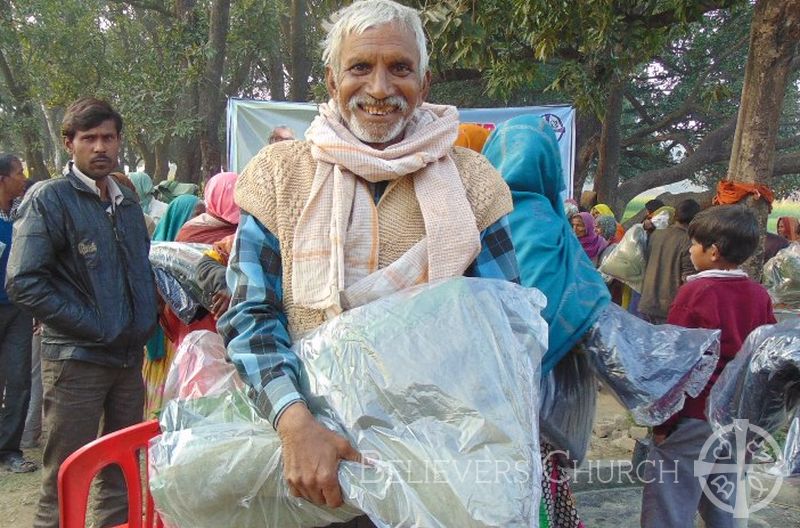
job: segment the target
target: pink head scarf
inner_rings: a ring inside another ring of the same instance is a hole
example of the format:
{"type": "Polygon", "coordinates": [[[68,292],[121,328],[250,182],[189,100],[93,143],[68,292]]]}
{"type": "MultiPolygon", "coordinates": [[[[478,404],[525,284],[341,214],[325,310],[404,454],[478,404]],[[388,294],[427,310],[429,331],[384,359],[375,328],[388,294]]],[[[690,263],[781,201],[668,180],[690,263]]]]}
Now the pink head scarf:
{"type": "Polygon", "coordinates": [[[586,212],[578,213],[584,224],[586,231],[586,235],[579,238],[580,243],[590,259],[594,259],[600,252],[607,247],[608,242],[595,232],[595,221],[591,214],[586,212]]]}
{"type": "Polygon", "coordinates": [[[233,172],[222,172],[209,179],[205,187],[204,198],[208,213],[231,224],[238,224],[240,220],[240,210],[234,201],[234,190],[238,175],[233,172]]]}

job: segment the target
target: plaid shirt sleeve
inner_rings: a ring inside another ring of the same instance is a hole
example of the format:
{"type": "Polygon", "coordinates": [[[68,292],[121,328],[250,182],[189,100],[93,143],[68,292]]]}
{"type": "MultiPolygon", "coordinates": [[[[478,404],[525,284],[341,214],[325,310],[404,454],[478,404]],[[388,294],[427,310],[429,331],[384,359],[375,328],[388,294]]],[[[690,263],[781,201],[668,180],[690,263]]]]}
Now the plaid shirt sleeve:
{"type": "Polygon", "coordinates": [[[520,284],[519,268],[511,238],[509,223],[506,215],[504,216],[487,228],[481,234],[481,250],[475,260],[464,273],[465,276],[472,277],[501,279],[520,284]]]}
{"type": "Polygon", "coordinates": [[[243,212],[229,263],[226,279],[229,289],[232,293],[230,308],[218,322],[218,329],[224,340],[230,357],[241,376],[251,388],[253,398],[261,414],[275,426],[283,411],[292,403],[305,400],[297,388],[301,369],[299,359],[290,349],[292,342],[288,332],[287,318],[283,308],[281,255],[278,239],[252,216],[243,212]]]}
{"type": "MultiPolygon", "coordinates": [[[[283,411],[292,403],[305,400],[298,389],[301,366],[296,355],[292,352],[287,320],[282,305],[282,273],[280,249],[278,239],[252,216],[243,212],[231,255],[226,279],[232,295],[230,308],[218,322],[218,329],[226,344],[229,356],[242,377],[253,390],[257,408],[275,426],[283,411]]],[[[503,217],[481,233],[481,251],[476,259],[465,272],[465,276],[502,279],[519,283],[519,273],[507,219],[503,217]]]]}

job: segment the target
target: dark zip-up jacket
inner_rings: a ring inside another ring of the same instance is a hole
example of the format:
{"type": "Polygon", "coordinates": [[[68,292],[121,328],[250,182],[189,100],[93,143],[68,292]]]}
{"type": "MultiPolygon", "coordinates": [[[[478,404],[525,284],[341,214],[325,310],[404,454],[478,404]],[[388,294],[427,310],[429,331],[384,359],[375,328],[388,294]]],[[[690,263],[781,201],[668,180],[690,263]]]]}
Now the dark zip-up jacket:
{"type": "Polygon", "coordinates": [[[111,216],[106,211],[107,205],[70,171],[63,177],[39,183],[30,189],[21,205],[14,226],[13,240],[7,269],[6,288],[11,300],[43,323],[42,357],[53,360],[73,359],[114,367],[136,366],[141,363],[144,344],[157,323],[156,291],[148,258],[149,239],[141,207],[131,191],[120,186],[124,197],[111,216]]]}

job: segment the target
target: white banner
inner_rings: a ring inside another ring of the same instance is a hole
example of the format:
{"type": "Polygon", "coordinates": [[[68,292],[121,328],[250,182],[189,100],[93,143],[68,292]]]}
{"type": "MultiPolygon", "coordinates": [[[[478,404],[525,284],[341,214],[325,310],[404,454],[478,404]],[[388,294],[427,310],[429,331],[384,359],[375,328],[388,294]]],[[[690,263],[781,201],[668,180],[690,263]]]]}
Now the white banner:
{"type": "MultiPolygon", "coordinates": [[[[275,102],[259,100],[228,99],[227,131],[229,170],[240,172],[254,155],[267,144],[268,137],[274,127],[284,125],[293,129],[296,137],[301,138],[317,113],[317,105],[312,103],[275,102]]],[[[515,116],[526,114],[541,115],[554,129],[559,144],[567,197],[572,195],[572,188],[575,154],[575,109],[569,106],[555,105],[507,108],[459,109],[461,122],[477,123],[490,129],[515,116]]]]}

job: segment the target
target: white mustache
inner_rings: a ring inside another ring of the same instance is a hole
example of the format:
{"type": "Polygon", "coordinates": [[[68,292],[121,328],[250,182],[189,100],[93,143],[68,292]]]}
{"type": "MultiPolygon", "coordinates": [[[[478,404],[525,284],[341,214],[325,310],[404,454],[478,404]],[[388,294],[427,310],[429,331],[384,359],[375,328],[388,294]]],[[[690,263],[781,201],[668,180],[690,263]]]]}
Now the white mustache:
{"type": "Polygon", "coordinates": [[[392,96],[382,99],[377,99],[368,95],[356,95],[351,98],[348,103],[348,106],[351,111],[355,111],[360,106],[375,106],[379,107],[388,106],[395,106],[402,112],[406,111],[408,107],[408,104],[405,99],[399,96],[392,96]]]}

